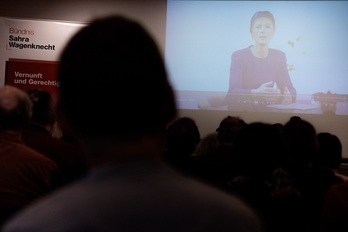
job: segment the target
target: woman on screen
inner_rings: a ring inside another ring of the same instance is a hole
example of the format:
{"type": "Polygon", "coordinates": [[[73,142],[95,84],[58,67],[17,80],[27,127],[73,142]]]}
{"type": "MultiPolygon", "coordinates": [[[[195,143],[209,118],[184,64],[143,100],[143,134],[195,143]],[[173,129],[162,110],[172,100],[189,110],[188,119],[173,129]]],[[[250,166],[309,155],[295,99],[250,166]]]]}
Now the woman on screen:
{"type": "Polygon", "coordinates": [[[275,20],[273,15],[268,11],[258,11],[252,16],[250,26],[250,32],[255,43],[249,47],[235,51],[232,55],[231,60],[229,90],[226,98],[228,106],[232,102],[240,101],[260,104],[288,104],[296,101],[296,90],[293,85],[288,72],[285,53],[279,50],[269,48],[269,44],[275,32],[275,20]]]}

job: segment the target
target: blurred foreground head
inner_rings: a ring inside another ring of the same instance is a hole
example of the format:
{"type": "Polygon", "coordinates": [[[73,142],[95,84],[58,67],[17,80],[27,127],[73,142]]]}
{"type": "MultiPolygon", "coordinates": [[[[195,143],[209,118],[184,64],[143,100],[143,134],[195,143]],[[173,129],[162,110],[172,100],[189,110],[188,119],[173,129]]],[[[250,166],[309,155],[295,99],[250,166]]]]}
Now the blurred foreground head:
{"type": "Polygon", "coordinates": [[[83,138],[105,138],[130,139],[148,135],[155,134],[159,131],[164,130],[166,126],[176,116],[176,110],[172,88],[168,81],[163,59],[154,40],[146,30],[138,22],[119,16],[110,16],[94,20],[74,35],[65,48],[60,57],[59,78],[60,86],[59,91],[58,110],[63,128],[65,125],[76,135],[83,138]]]}
{"type": "Polygon", "coordinates": [[[24,128],[28,123],[30,119],[32,104],[30,99],[28,95],[24,91],[12,86],[6,85],[0,88],[0,131],[18,131],[24,128]]]}

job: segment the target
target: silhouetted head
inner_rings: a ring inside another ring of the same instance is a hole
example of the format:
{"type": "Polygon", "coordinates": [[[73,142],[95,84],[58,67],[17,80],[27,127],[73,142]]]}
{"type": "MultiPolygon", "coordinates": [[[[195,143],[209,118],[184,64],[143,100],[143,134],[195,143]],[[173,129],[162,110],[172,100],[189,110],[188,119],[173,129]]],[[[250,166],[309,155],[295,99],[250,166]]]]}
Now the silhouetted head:
{"type": "Polygon", "coordinates": [[[342,145],[338,137],[337,136],[327,132],[322,132],[317,134],[318,152],[318,153],[314,158],[314,162],[313,160],[314,165],[325,168],[332,169],[337,169],[340,167],[342,160],[342,145]]]}
{"type": "Polygon", "coordinates": [[[220,143],[227,143],[232,144],[235,142],[236,138],[241,130],[247,125],[244,120],[238,117],[227,116],[227,117],[223,119],[220,123],[218,128],[216,130],[217,134],[217,138],[220,143]]]}
{"type": "Polygon", "coordinates": [[[240,168],[242,173],[250,174],[256,176],[260,175],[261,176],[265,174],[268,175],[272,173],[276,168],[283,167],[287,164],[287,158],[284,147],[282,139],[277,129],[271,124],[258,122],[254,122],[247,125],[240,133],[236,141],[236,149],[240,163],[240,168]]]}
{"type": "Polygon", "coordinates": [[[96,19],[84,27],[71,38],[61,55],[59,69],[59,80],[60,84],[58,104],[58,112],[61,118],[74,133],[81,137],[94,138],[101,138],[105,137],[122,139],[127,138],[135,138],[146,135],[155,134],[160,130],[164,131],[167,125],[176,116],[176,110],[173,92],[168,80],[163,59],[154,40],[141,24],[135,21],[119,16],[110,16],[96,19]]]}
{"type": "Polygon", "coordinates": [[[301,121],[303,119],[299,116],[295,115],[296,116],[291,116],[289,120],[291,122],[297,121],[301,121]]]}
{"type": "MultiPolygon", "coordinates": [[[[200,140],[200,133],[197,125],[194,120],[188,117],[181,117],[172,122],[168,127],[166,133],[166,147],[169,152],[181,152],[183,156],[192,155],[198,144],[200,140]]],[[[181,154],[176,154],[177,157],[181,154]]]]}
{"type": "Polygon", "coordinates": [[[297,117],[296,118],[292,118],[284,125],[283,132],[283,136],[287,151],[289,152],[290,158],[294,165],[307,166],[312,164],[313,159],[317,152],[316,131],[313,125],[307,121],[301,119],[297,117]]]}
{"type": "Polygon", "coordinates": [[[33,104],[31,116],[31,121],[39,124],[45,126],[49,125],[53,125],[55,121],[54,115],[53,104],[53,99],[51,95],[48,91],[41,89],[29,89],[31,90],[27,90],[27,95],[28,94],[33,104]]]}
{"type": "Polygon", "coordinates": [[[0,88],[0,130],[8,130],[17,131],[23,129],[28,123],[30,119],[30,115],[32,106],[30,99],[27,94],[23,91],[13,86],[6,85],[0,88]]]}
{"type": "Polygon", "coordinates": [[[214,155],[218,147],[217,133],[216,132],[212,132],[207,134],[200,140],[200,141],[197,146],[195,152],[194,150],[194,155],[199,158],[204,157],[202,158],[209,156],[214,155]]]}

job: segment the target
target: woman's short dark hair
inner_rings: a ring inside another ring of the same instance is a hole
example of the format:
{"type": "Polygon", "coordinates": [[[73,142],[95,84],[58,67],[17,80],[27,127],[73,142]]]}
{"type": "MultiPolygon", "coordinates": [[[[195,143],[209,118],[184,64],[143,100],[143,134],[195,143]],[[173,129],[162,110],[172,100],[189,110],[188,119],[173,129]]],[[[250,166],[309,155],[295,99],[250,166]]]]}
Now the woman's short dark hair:
{"type": "Polygon", "coordinates": [[[251,19],[250,24],[250,31],[251,33],[254,24],[257,19],[262,18],[267,18],[271,20],[273,24],[273,28],[275,29],[275,19],[272,13],[268,11],[259,11],[255,13],[254,14],[251,19]]]}

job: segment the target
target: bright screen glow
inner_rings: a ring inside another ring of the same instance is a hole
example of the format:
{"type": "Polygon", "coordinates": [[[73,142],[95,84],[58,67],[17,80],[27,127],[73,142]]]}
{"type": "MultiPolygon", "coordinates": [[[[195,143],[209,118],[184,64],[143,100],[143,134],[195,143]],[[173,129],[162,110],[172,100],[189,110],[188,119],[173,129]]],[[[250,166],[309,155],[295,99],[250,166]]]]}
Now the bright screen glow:
{"type": "Polygon", "coordinates": [[[177,97],[177,104],[179,109],[204,109],[242,111],[284,112],[312,114],[320,114],[328,112],[340,115],[348,115],[348,64],[347,60],[348,48],[348,1],[179,1],[167,0],[167,14],[166,37],[165,59],[169,75],[177,97]],[[281,51],[285,53],[288,73],[297,93],[296,101],[292,102],[275,101],[269,95],[264,94],[260,97],[255,97],[249,94],[232,94],[227,102],[226,96],[229,89],[231,60],[232,53],[240,49],[247,48],[255,43],[250,31],[250,19],[256,11],[270,11],[275,17],[275,27],[274,34],[268,46],[281,51]]]}

